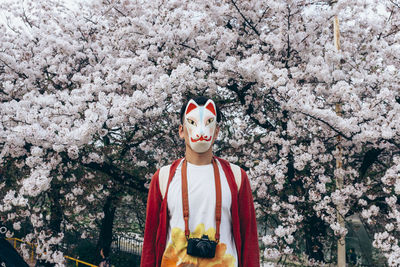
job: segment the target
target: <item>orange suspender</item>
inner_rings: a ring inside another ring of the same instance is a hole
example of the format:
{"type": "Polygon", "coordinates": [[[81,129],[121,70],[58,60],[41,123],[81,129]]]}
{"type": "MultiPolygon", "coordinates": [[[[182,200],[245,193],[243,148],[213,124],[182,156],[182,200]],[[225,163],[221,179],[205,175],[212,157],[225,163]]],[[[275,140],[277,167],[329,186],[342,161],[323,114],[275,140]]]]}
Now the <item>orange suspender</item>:
{"type": "MultiPolygon", "coordinates": [[[[216,193],[216,206],[215,210],[216,218],[216,231],[215,238],[216,242],[219,242],[220,236],[221,212],[222,207],[221,202],[222,202],[221,197],[221,184],[219,170],[218,166],[215,159],[213,157],[212,161],[214,172],[215,183],[216,193]]],[[[188,222],[189,220],[189,208],[188,197],[187,174],[187,162],[185,158],[182,164],[182,198],[183,214],[185,225],[185,235],[188,240],[190,233],[188,222]]]]}

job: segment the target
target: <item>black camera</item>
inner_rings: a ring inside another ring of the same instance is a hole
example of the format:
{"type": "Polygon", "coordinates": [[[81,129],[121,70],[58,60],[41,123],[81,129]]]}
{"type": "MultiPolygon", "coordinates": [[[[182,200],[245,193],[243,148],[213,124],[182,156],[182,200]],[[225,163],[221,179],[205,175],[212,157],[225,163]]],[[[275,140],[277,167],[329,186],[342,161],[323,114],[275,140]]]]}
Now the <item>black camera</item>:
{"type": "Polygon", "coordinates": [[[209,239],[207,235],[203,235],[202,238],[188,238],[187,254],[192,256],[204,258],[214,258],[217,244],[217,242],[210,240],[209,239]]]}

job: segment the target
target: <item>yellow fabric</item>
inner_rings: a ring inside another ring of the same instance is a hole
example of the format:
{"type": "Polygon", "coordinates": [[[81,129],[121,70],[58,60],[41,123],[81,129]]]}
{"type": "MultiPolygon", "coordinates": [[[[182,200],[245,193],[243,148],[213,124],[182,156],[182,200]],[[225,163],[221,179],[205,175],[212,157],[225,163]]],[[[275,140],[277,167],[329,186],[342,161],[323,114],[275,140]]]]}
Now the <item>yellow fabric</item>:
{"type": "MultiPolygon", "coordinates": [[[[161,267],[231,267],[235,266],[235,257],[229,254],[226,254],[226,244],[219,242],[216,249],[215,257],[211,259],[201,258],[191,256],[186,254],[187,242],[184,231],[178,228],[172,228],[171,235],[171,241],[168,245],[164,253],[161,265],[161,267]]],[[[211,239],[213,239],[215,235],[215,228],[210,228],[206,230],[204,224],[199,224],[191,234],[190,237],[193,238],[201,238],[203,234],[208,236],[211,239]]]]}

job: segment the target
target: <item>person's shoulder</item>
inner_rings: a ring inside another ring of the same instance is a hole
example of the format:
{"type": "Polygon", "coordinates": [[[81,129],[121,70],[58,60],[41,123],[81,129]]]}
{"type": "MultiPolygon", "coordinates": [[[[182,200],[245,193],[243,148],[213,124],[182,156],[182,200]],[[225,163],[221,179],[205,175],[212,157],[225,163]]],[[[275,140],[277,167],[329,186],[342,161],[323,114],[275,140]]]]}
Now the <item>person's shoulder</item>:
{"type": "Polygon", "coordinates": [[[159,171],[159,177],[163,177],[167,176],[168,178],[169,174],[169,171],[171,167],[172,164],[168,164],[170,165],[165,165],[160,168],[159,171]]]}
{"type": "Polygon", "coordinates": [[[221,158],[217,157],[217,158],[220,162],[220,163],[224,164],[229,165],[232,170],[233,171],[240,172],[242,169],[239,165],[228,160],[221,158]]]}
{"type": "Polygon", "coordinates": [[[161,176],[163,177],[167,176],[168,178],[171,167],[176,167],[182,159],[181,157],[180,159],[174,160],[171,164],[165,165],[159,168],[159,174],[160,178],[161,176]]]}
{"type": "Polygon", "coordinates": [[[177,159],[179,160],[176,160],[172,163],[161,167],[159,170],[158,181],[159,181],[160,191],[163,198],[164,198],[165,194],[168,184],[169,176],[171,169],[172,168],[176,168],[179,163],[181,159],[177,159]]]}
{"type": "Polygon", "coordinates": [[[220,162],[221,163],[227,165],[225,166],[229,166],[232,171],[234,177],[238,190],[240,189],[242,181],[242,168],[238,165],[234,163],[230,162],[227,160],[221,158],[217,158],[220,162]]]}
{"type": "Polygon", "coordinates": [[[169,176],[169,172],[171,168],[171,166],[175,165],[180,159],[177,159],[179,160],[175,160],[173,163],[166,165],[162,166],[158,169],[157,170],[155,174],[154,175],[155,177],[156,175],[159,180],[160,178],[158,177],[162,177],[169,176]]]}

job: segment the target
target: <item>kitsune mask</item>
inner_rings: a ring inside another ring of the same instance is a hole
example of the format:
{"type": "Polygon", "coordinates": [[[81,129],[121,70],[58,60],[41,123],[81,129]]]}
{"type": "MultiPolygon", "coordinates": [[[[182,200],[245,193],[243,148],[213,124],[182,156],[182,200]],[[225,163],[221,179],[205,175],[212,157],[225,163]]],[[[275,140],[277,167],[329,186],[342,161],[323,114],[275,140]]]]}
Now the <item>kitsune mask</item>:
{"type": "Polygon", "coordinates": [[[210,99],[206,102],[204,106],[199,106],[195,101],[191,99],[187,104],[185,112],[184,123],[187,129],[189,138],[189,142],[190,146],[195,152],[200,153],[204,153],[209,149],[212,144],[216,128],[216,124],[217,120],[215,103],[210,99]]]}

